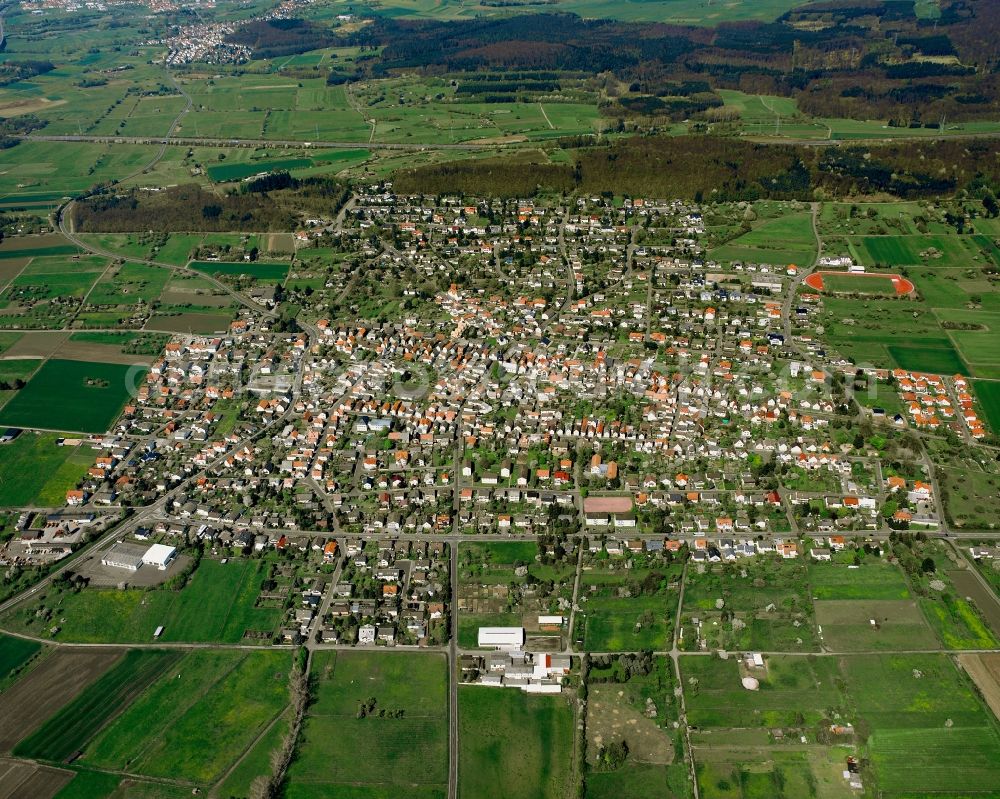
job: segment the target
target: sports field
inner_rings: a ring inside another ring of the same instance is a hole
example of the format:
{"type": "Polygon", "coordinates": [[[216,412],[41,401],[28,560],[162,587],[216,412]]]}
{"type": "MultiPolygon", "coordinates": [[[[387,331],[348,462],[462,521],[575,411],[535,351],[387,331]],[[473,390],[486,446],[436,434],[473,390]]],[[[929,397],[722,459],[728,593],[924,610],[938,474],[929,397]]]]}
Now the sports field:
{"type": "Polygon", "coordinates": [[[99,433],[107,432],[131,395],[144,379],[147,369],[143,366],[134,367],[104,363],[49,359],[27,384],[0,412],[0,424],[19,427],[99,433]]]}
{"type": "Polygon", "coordinates": [[[806,278],[805,283],[810,287],[833,294],[863,294],[894,297],[906,295],[914,291],[913,283],[899,275],[882,273],[853,274],[845,272],[814,272],[806,278]]]}

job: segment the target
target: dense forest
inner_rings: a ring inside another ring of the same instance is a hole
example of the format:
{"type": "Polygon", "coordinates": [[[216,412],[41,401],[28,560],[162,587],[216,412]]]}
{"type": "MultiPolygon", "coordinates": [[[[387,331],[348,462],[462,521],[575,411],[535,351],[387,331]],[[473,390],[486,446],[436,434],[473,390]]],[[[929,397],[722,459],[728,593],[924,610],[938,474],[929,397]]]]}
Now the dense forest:
{"type": "Polygon", "coordinates": [[[52,62],[45,60],[10,60],[0,64],[0,86],[4,86],[49,72],[56,68],[52,62]]]}
{"type": "Polygon", "coordinates": [[[372,77],[419,69],[428,74],[471,73],[474,89],[486,91],[485,72],[572,70],[614,76],[624,87],[604,110],[611,117],[650,112],[679,118],[711,108],[719,99],[711,92],[721,88],[797,97],[801,110],[814,115],[889,120],[900,125],[994,117],[1000,112],[1000,51],[988,33],[1000,29],[1000,4],[994,0],[942,0],[939,21],[917,19],[912,0],[838,0],[806,6],[787,13],[774,23],[724,23],[712,28],[581,19],[575,15],[549,12],[498,18],[452,21],[402,19],[379,16],[349,36],[350,43],[381,51],[364,65],[372,77]]]}
{"type": "Polygon", "coordinates": [[[697,200],[813,199],[819,196],[853,197],[883,195],[911,198],[943,196],[974,186],[1000,186],[1000,143],[988,140],[898,143],[861,147],[804,147],[757,144],[734,139],[705,136],[701,137],[638,137],[622,140],[613,145],[571,150],[571,164],[544,163],[542,154],[534,162],[523,157],[473,160],[401,170],[395,176],[395,188],[402,193],[461,193],[473,195],[524,196],[542,191],[627,194],[637,196],[676,197],[697,200]]]}
{"type": "Polygon", "coordinates": [[[194,184],[176,186],[157,191],[134,189],[124,192],[110,189],[74,203],[71,212],[71,223],[77,232],[128,232],[148,230],[152,219],[157,220],[156,230],[164,232],[185,231],[284,231],[296,229],[302,216],[334,216],[349,196],[349,188],[331,178],[321,177],[294,179],[283,173],[286,179],[278,178],[272,183],[253,181],[245,190],[219,195],[194,184]]]}
{"type": "Polygon", "coordinates": [[[337,42],[336,38],[329,30],[302,19],[273,19],[264,21],[256,20],[243,25],[229,37],[229,41],[250,47],[253,59],[266,59],[302,53],[331,46],[337,42]]]}

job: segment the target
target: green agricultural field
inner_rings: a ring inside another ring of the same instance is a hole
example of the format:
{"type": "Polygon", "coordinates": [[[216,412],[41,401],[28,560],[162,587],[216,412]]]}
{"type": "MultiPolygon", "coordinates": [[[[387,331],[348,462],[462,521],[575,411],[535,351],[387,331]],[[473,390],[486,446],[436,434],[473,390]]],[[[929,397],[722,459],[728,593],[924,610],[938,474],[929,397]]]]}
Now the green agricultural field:
{"type": "Polygon", "coordinates": [[[900,367],[911,370],[949,375],[968,372],[946,331],[939,326],[933,312],[907,301],[824,297],[821,321],[825,328],[825,339],[836,349],[859,364],[868,364],[884,368],[900,367]]]}
{"type": "Polygon", "coordinates": [[[709,251],[710,258],[724,262],[739,261],[757,263],[767,263],[785,266],[792,264],[803,266],[811,265],[816,256],[816,242],[812,228],[811,214],[803,212],[791,212],[777,218],[766,219],[754,225],[751,231],[709,251]]]}
{"type": "Polygon", "coordinates": [[[17,243],[24,243],[24,241],[14,238],[6,240],[11,244],[16,245],[0,249],[0,259],[6,260],[29,257],[50,257],[80,254],[79,248],[71,244],[59,244],[43,247],[16,247],[17,243]]]}
{"type": "Polygon", "coordinates": [[[646,799],[653,796],[671,799],[686,796],[689,789],[686,773],[673,767],[637,763],[614,771],[592,771],[587,774],[586,793],[587,799],[646,799]]]}
{"type": "MultiPolygon", "coordinates": [[[[278,607],[260,608],[254,606],[268,567],[265,561],[236,559],[225,564],[204,558],[181,591],[162,589],[87,589],[77,593],[51,588],[39,604],[57,611],[62,631],[58,634],[61,640],[89,643],[150,641],[157,627],[164,626],[162,640],[173,642],[239,642],[248,630],[272,635],[280,620],[283,611],[278,607]]],[[[44,633],[28,612],[10,611],[10,621],[38,634],[44,633]]]]}
{"type": "Polygon", "coordinates": [[[947,375],[961,374],[968,375],[969,371],[953,347],[944,347],[936,348],[902,345],[893,345],[886,348],[896,364],[902,368],[913,371],[947,375]]]}
{"type": "MultiPolygon", "coordinates": [[[[20,203],[35,199],[54,205],[64,196],[77,196],[97,183],[121,178],[140,169],[152,159],[156,152],[156,146],[139,145],[25,141],[17,147],[0,151],[0,198],[9,199],[16,196],[20,203]]],[[[50,134],[79,133],[75,122],[61,132],[58,124],[50,125],[45,131],[50,134]]]]}
{"type": "Polygon", "coordinates": [[[42,645],[37,642],[6,635],[0,635],[0,689],[2,689],[7,681],[16,672],[21,669],[42,650],[42,645]]]}
{"type": "Polygon", "coordinates": [[[574,713],[567,696],[529,695],[517,690],[483,688],[476,686],[459,686],[459,798],[465,799],[561,799],[572,794],[574,713]]]}
{"type": "Polygon", "coordinates": [[[48,360],[20,392],[0,412],[0,424],[22,427],[101,433],[109,429],[132,393],[145,377],[145,368],[93,362],[58,360],[48,360]]]}
{"type": "Polygon", "coordinates": [[[1000,435],[1000,382],[990,381],[973,381],[972,385],[974,393],[979,402],[982,416],[995,435],[1000,435]]]}
{"type": "Polygon", "coordinates": [[[286,159],[264,160],[239,163],[226,163],[209,166],[207,171],[212,180],[217,182],[238,181],[263,173],[282,170],[287,171],[313,166],[313,160],[306,158],[288,158],[286,159]]]}
{"type": "Polygon", "coordinates": [[[218,795],[224,797],[237,797],[241,799],[251,796],[251,787],[255,779],[270,772],[272,756],[280,747],[290,728],[292,714],[290,710],[281,715],[244,756],[230,774],[224,780],[218,788],[218,795]]]}
{"type": "Polygon", "coordinates": [[[194,261],[189,264],[189,268],[214,276],[218,275],[227,276],[245,276],[260,280],[282,282],[287,276],[290,266],[286,264],[259,262],[210,262],[194,261]]]}
{"type": "Polygon", "coordinates": [[[872,731],[869,746],[880,789],[892,795],[912,795],[938,792],[959,796],[996,784],[1000,778],[1000,737],[986,710],[968,682],[948,657],[941,655],[854,656],[842,662],[843,673],[855,701],[858,715],[872,731]]]}
{"type": "Polygon", "coordinates": [[[56,795],[56,799],[98,799],[98,797],[110,797],[114,795],[116,790],[123,780],[120,775],[89,771],[78,771],[72,781],[56,795]]]}
{"type": "Polygon", "coordinates": [[[93,463],[94,451],[89,447],[58,446],[56,442],[58,437],[52,434],[37,434],[25,431],[13,441],[0,446],[0,507],[20,507],[38,504],[43,507],[60,507],[64,504],[66,491],[74,489],[93,463]]]}
{"type": "Polygon", "coordinates": [[[97,768],[124,769],[136,774],[189,781],[204,786],[214,783],[288,706],[288,674],[291,664],[290,652],[247,651],[206,649],[190,651],[157,681],[151,685],[86,748],[81,762],[97,768]]]}
{"type": "Polygon", "coordinates": [[[447,664],[439,654],[356,652],[321,652],[314,655],[312,674],[316,677],[315,700],[308,712],[296,758],[289,771],[288,799],[307,799],[324,796],[350,796],[363,785],[366,790],[358,796],[382,797],[394,794],[427,798],[446,795],[448,752],[447,664]]]}
{"type": "Polygon", "coordinates": [[[203,241],[203,234],[184,234],[170,233],[167,238],[166,243],[162,246],[151,251],[151,257],[158,261],[179,266],[184,266],[190,261],[192,251],[203,241]]]}
{"type": "Polygon", "coordinates": [[[936,268],[963,267],[967,266],[974,252],[964,244],[964,240],[958,236],[935,235],[919,235],[915,236],[868,236],[850,239],[851,243],[866,266],[878,266],[895,267],[929,265],[936,268]]]}
{"type": "Polygon", "coordinates": [[[15,754],[25,757],[60,762],[77,752],[114,716],[122,710],[149,685],[174,666],[182,658],[180,653],[152,650],[130,650],[123,658],[48,720],[41,727],[15,747],[15,754]]]}
{"type": "Polygon", "coordinates": [[[904,576],[897,566],[876,558],[866,558],[862,563],[855,565],[846,563],[810,561],[808,571],[808,577],[814,599],[819,600],[907,600],[910,595],[904,576]]]}
{"type": "Polygon", "coordinates": [[[88,256],[73,258],[65,256],[48,256],[34,258],[13,280],[2,298],[17,302],[50,300],[57,297],[83,297],[107,266],[107,260],[101,257],[88,256]]]}
{"type": "MultiPolygon", "coordinates": [[[[577,14],[585,18],[605,18],[639,22],[665,22],[706,26],[714,26],[722,22],[752,20],[772,21],[800,3],[793,0],[735,0],[725,5],[707,7],[701,0],[626,0],[622,2],[607,0],[567,0],[559,6],[560,11],[577,14]]],[[[396,17],[428,18],[446,20],[469,18],[502,14],[506,9],[474,2],[465,4],[459,0],[387,0],[380,5],[380,12],[396,17]]],[[[349,11],[353,7],[348,0],[336,0],[332,7],[349,11]]],[[[525,6],[522,13],[548,9],[544,6],[525,6]]]]}

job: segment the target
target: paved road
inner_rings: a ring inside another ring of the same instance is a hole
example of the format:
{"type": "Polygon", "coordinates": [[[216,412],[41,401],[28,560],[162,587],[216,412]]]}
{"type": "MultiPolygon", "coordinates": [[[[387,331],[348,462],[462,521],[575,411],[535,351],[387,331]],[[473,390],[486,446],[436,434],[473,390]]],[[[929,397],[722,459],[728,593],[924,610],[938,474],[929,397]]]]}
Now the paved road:
{"type": "Polygon", "coordinates": [[[457,799],[458,791],[459,729],[458,704],[458,649],[457,644],[458,574],[457,547],[453,542],[450,546],[451,596],[451,612],[450,616],[451,632],[448,648],[449,692],[449,768],[448,791],[449,799],[457,799]]]}
{"type": "Polygon", "coordinates": [[[176,137],[172,135],[177,123],[177,119],[166,136],[133,137],[129,136],[69,135],[54,135],[34,134],[24,137],[29,140],[55,143],[62,142],[78,142],[108,144],[151,145],[161,144],[160,158],[166,146],[283,148],[306,147],[321,149],[368,149],[410,152],[418,152],[431,150],[479,151],[522,146],[530,142],[488,143],[381,143],[365,141],[346,141],[238,139],[229,139],[194,137],[176,137]]]}

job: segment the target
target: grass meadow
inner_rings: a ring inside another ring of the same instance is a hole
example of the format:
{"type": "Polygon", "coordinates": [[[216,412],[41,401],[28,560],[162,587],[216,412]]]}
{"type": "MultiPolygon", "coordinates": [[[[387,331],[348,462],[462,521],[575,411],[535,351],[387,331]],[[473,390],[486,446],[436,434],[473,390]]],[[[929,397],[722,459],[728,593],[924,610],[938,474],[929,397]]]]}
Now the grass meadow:
{"type": "Polygon", "coordinates": [[[561,799],[571,794],[574,776],[573,759],[574,712],[565,696],[530,696],[518,690],[494,689],[475,686],[459,686],[460,759],[459,764],[459,798],[464,799],[561,799]]]}
{"type": "Polygon", "coordinates": [[[328,651],[315,654],[312,671],[317,680],[314,703],[310,706],[296,760],[289,771],[288,799],[308,799],[312,797],[353,795],[377,797],[390,794],[434,798],[446,794],[448,755],[447,665],[439,654],[328,651]],[[362,716],[358,710],[364,702],[372,709],[362,716]]]}
{"type": "MultiPolygon", "coordinates": [[[[61,620],[60,640],[87,643],[123,642],[149,642],[158,626],[164,627],[161,640],[171,642],[240,642],[246,630],[273,633],[283,613],[280,608],[256,608],[255,604],[264,575],[265,562],[257,560],[232,560],[225,564],[203,558],[185,587],[179,591],[160,589],[88,589],[78,592],[66,591],[50,588],[40,604],[55,610],[61,620]]],[[[34,634],[46,633],[33,621],[32,612],[15,610],[8,612],[8,622],[34,634]]]]}

